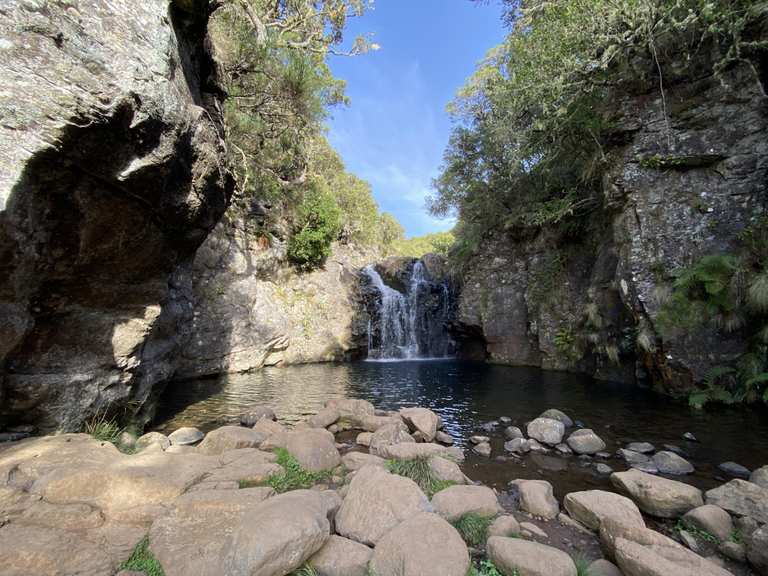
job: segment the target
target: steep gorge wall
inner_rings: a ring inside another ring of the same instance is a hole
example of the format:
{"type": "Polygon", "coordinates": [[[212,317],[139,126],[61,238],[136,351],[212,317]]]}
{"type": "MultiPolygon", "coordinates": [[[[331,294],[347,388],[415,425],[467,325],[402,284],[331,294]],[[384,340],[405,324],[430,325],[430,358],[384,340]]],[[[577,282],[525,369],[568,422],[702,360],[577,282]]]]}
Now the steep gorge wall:
{"type": "Polygon", "coordinates": [[[569,238],[555,237],[550,233],[497,233],[489,237],[464,274],[457,329],[465,344],[483,342],[489,361],[587,372],[606,379],[629,381],[646,378],[669,393],[686,392],[714,366],[732,361],[747,349],[744,333],[728,334],[709,325],[674,338],[662,339],[656,325],[660,310],[659,293],[669,285],[673,271],[689,265],[703,255],[735,252],[740,233],[766,215],[768,208],[768,107],[765,66],[744,63],[731,68],[720,77],[707,73],[667,71],[664,103],[657,83],[642,81],[644,71],[638,70],[638,83],[616,101],[613,130],[599,206],[583,220],[580,232],[569,238]],[[640,331],[656,345],[650,352],[637,344],[640,331]],[[587,334],[586,349],[578,350],[576,337],[587,334]]]}
{"type": "Polygon", "coordinates": [[[0,305],[0,423],[35,422],[43,429],[76,429],[86,417],[107,407],[133,413],[147,400],[155,385],[172,375],[180,349],[187,342],[192,311],[191,257],[226,209],[232,186],[225,165],[215,68],[206,40],[208,1],[128,0],[6,0],[0,7],[0,305]]]}

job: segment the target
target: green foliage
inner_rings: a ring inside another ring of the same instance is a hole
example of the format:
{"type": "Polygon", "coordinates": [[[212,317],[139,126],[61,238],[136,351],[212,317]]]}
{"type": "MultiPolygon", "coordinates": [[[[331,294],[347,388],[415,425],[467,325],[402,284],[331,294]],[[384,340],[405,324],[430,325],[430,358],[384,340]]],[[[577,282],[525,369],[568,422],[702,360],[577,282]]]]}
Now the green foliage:
{"type": "Polygon", "coordinates": [[[553,340],[556,347],[559,352],[570,361],[578,361],[582,356],[578,340],[571,330],[571,329],[563,327],[559,329],[555,335],[553,340]]]}
{"type": "Polygon", "coordinates": [[[424,457],[408,460],[388,460],[386,464],[388,470],[395,474],[409,478],[415,482],[425,493],[430,498],[435,494],[440,491],[455,484],[454,482],[441,480],[436,478],[430,467],[428,458],[424,457]]]}
{"type": "Polygon", "coordinates": [[[291,573],[291,576],[317,576],[317,572],[309,563],[303,564],[303,566],[291,573]]]}
{"type": "Polygon", "coordinates": [[[288,247],[288,255],[291,260],[301,266],[312,267],[322,264],[326,258],[330,255],[332,242],[337,239],[341,229],[341,211],[334,198],[324,185],[317,183],[309,192],[298,208],[297,223],[300,231],[291,238],[288,247]]]}
{"type": "MultiPolygon", "coordinates": [[[[502,574],[490,560],[485,559],[476,564],[471,564],[467,574],[467,576],[503,576],[502,574]]],[[[509,576],[519,576],[517,569],[513,569],[509,576]]]]}
{"type": "Polygon", "coordinates": [[[274,451],[277,455],[277,462],[284,470],[268,477],[266,481],[262,482],[240,481],[239,488],[246,488],[256,486],[270,486],[278,493],[301,489],[306,489],[310,488],[317,483],[327,480],[331,475],[331,471],[311,472],[304,469],[298,461],[284,448],[279,448],[274,451]]]}
{"type": "Polygon", "coordinates": [[[118,425],[117,421],[113,418],[108,418],[105,413],[97,414],[92,418],[85,422],[83,431],[97,440],[105,442],[109,442],[117,445],[121,434],[124,429],[118,425]]]}
{"type": "Polygon", "coordinates": [[[432,253],[447,256],[452,248],[455,239],[452,232],[439,232],[406,239],[401,239],[393,243],[393,252],[398,255],[419,258],[428,253],[432,253]]]}
{"type": "Polygon", "coordinates": [[[460,534],[467,544],[471,546],[481,546],[486,540],[488,527],[493,523],[493,518],[481,516],[473,513],[467,513],[451,523],[460,534]]]}
{"type": "Polygon", "coordinates": [[[576,555],[573,559],[577,572],[577,576],[590,576],[589,566],[590,562],[585,556],[581,555],[576,555]]]}
{"type": "MultiPolygon", "coordinates": [[[[601,175],[609,161],[606,154],[615,120],[615,96],[629,85],[659,90],[665,117],[669,117],[663,78],[668,69],[676,74],[705,59],[692,56],[704,51],[713,57],[712,72],[718,73],[730,63],[743,60],[768,45],[764,39],[748,37],[748,28],[761,17],[761,8],[751,0],[676,0],[669,2],[633,0],[505,0],[511,30],[504,43],[490,51],[485,60],[463,88],[450,109],[456,121],[429,206],[435,215],[458,214],[456,257],[467,258],[489,231],[504,229],[517,233],[535,233],[544,227],[563,235],[601,202],[601,175]]],[[[663,152],[640,161],[650,167],[661,168],[688,161],[667,154],[671,146],[669,131],[662,131],[657,147],[663,152]]]]}
{"type": "Polygon", "coordinates": [[[404,229],[392,214],[388,213],[381,213],[378,226],[379,230],[379,245],[384,251],[388,253],[396,250],[395,245],[404,239],[404,229]]]}
{"type": "Polygon", "coordinates": [[[149,549],[149,539],[145,536],[136,546],[129,559],[120,566],[118,570],[125,570],[142,572],[147,576],[165,576],[164,570],[160,564],[149,549]]]}
{"type": "Polygon", "coordinates": [[[679,519],[675,526],[675,531],[679,533],[680,532],[685,531],[692,535],[697,539],[706,542],[714,544],[719,544],[720,540],[715,536],[706,531],[699,528],[681,519],[679,519]]]}

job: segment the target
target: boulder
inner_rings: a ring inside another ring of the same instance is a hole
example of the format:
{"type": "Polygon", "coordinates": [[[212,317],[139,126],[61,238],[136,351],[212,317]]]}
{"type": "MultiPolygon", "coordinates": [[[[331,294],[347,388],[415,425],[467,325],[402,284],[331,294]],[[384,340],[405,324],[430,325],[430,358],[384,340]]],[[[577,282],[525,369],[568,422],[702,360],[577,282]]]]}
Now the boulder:
{"type": "Polygon", "coordinates": [[[764,489],[768,489],[768,466],[764,466],[757,469],[752,472],[749,479],[750,482],[759,486],[764,489]]]}
{"type": "Polygon", "coordinates": [[[265,434],[270,438],[275,435],[281,435],[287,433],[285,426],[266,417],[263,417],[255,423],[252,429],[257,432],[265,434]]]}
{"type": "Polygon", "coordinates": [[[539,415],[539,418],[553,419],[558,421],[562,423],[566,428],[572,427],[574,424],[573,420],[563,412],[557,409],[549,409],[539,415]]]}
{"type": "Polygon", "coordinates": [[[314,569],[318,576],[367,576],[369,563],[373,552],[369,547],[339,536],[332,535],[321,549],[309,559],[308,564],[314,569]]]}
{"type": "Polygon", "coordinates": [[[565,427],[561,421],[549,418],[537,418],[527,425],[527,432],[529,437],[545,444],[554,446],[562,442],[565,431],[565,427]]]}
{"type": "Polygon", "coordinates": [[[609,561],[604,559],[594,560],[588,567],[587,574],[590,576],[623,576],[618,567],[609,561]]]}
{"type": "Polygon", "coordinates": [[[282,471],[282,467],[274,463],[276,454],[263,452],[252,448],[229,451],[222,454],[219,460],[220,465],[205,475],[198,484],[189,490],[200,490],[225,487],[229,483],[235,489],[240,481],[255,483],[263,482],[270,476],[282,471]]]}
{"type": "Polygon", "coordinates": [[[652,458],[652,460],[658,471],[663,474],[676,475],[686,475],[694,472],[694,467],[685,459],[673,452],[669,451],[662,451],[655,454],[652,458]]]}
{"type": "Polygon", "coordinates": [[[606,518],[602,523],[600,528],[599,535],[601,546],[607,557],[611,559],[615,559],[615,549],[617,540],[622,539],[627,540],[644,545],[655,545],[665,547],[682,547],[678,542],[660,533],[642,526],[634,524],[628,524],[617,518],[606,518]]]}
{"type": "Polygon", "coordinates": [[[453,461],[440,456],[431,456],[428,461],[430,471],[434,478],[440,481],[447,482],[451,482],[457,484],[466,484],[466,477],[458,465],[453,461]]]}
{"type": "Polygon", "coordinates": [[[622,448],[617,451],[618,455],[626,461],[630,465],[637,463],[644,463],[650,461],[650,457],[645,454],[640,452],[622,448]]]}
{"type": "Polygon", "coordinates": [[[489,442],[483,442],[478,444],[473,447],[473,452],[485,457],[490,457],[492,451],[491,446],[489,442]]]}
{"type": "Polygon", "coordinates": [[[388,447],[404,443],[415,443],[414,439],[408,432],[407,426],[401,422],[394,422],[386,425],[375,431],[371,437],[369,448],[370,453],[378,456],[387,457],[384,452],[388,447]]]}
{"type": "Polygon", "coordinates": [[[520,438],[524,438],[524,435],[520,428],[513,426],[508,426],[504,431],[504,436],[509,440],[514,440],[520,438]]]}
{"type": "Polygon", "coordinates": [[[718,552],[725,557],[740,563],[744,563],[747,562],[746,547],[743,543],[728,540],[720,543],[717,548],[718,552]]]}
{"type": "Polygon", "coordinates": [[[454,443],[454,439],[448,434],[442,431],[438,431],[436,435],[435,440],[437,442],[451,447],[454,443]]]}
{"type": "Polygon", "coordinates": [[[616,561],[624,576],[733,576],[730,572],[683,547],[670,547],[655,545],[645,545],[623,539],[617,539],[615,549],[616,561]]]}
{"type": "Polygon", "coordinates": [[[487,530],[487,537],[496,536],[506,537],[518,535],[521,530],[520,524],[518,522],[512,515],[502,515],[495,519],[489,526],[487,530]]]}
{"type": "Polygon", "coordinates": [[[333,434],[323,429],[309,429],[295,430],[287,434],[286,449],[301,465],[305,469],[312,472],[317,472],[334,469],[342,462],[338,449],[336,448],[333,434]]]}
{"type": "Polygon", "coordinates": [[[135,443],[135,450],[139,452],[153,445],[158,445],[163,451],[170,447],[171,442],[167,436],[158,432],[149,432],[139,437],[135,443]]]}
{"type": "Polygon", "coordinates": [[[389,445],[382,447],[377,453],[384,458],[402,460],[411,460],[421,458],[428,458],[432,456],[441,456],[456,461],[464,461],[464,456],[463,452],[460,448],[454,447],[448,447],[433,443],[400,443],[402,444],[389,445]]]}
{"type": "Polygon", "coordinates": [[[214,576],[222,573],[222,567],[231,545],[230,537],[233,530],[237,529],[249,513],[255,513],[261,503],[275,494],[270,487],[236,490],[203,490],[185,494],[174,501],[171,512],[154,522],[149,533],[151,551],[162,565],[167,576],[185,576],[191,574],[202,576],[214,576]]]}
{"type": "Polygon", "coordinates": [[[526,453],[530,451],[530,446],[529,441],[523,438],[516,438],[505,442],[504,447],[505,451],[515,453],[522,454],[526,453]]]}
{"type": "Polygon", "coordinates": [[[656,450],[653,444],[646,442],[631,442],[626,447],[627,450],[638,453],[645,454],[653,453],[656,450]]]}
{"type": "MultiPolygon", "coordinates": [[[[299,568],[313,555],[322,548],[330,536],[329,501],[320,492],[308,490],[297,490],[270,498],[251,508],[236,525],[223,529],[226,542],[224,556],[216,574],[226,574],[230,576],[283,576],[299,568]]],[[[192,569],[184,574],[199,574],[198,570],[192,569]]],[[[190,553],[191,561],[197,555],[190,553]]]]}
{"type": "Polygon", "coordinates": [[[371,403],[364,400],[354,399],[332,399],[327,401],[325,407],[337,410],[340,416],[337,423],[341,429],[362,428],[362,423],[365,418],[371,416],[375,416],[375,408],[371,403]]]}
{"type": "Polygon", "coordinates": [[[341,463],[347,470],[354,471],[358,470],[366,466],[373,466],[386,467],[386,461],[382,458],[373,455],[360,452],[349,452],[341,457],[341,463]]]}
{"type": "Polygon", "coordinates": [[[599,530],[601,523],[608,518],[614,518],[621,522],[634,526],[645,527],[645,523],[636,504],[626,497],[610,492],[599,490],[592,490],[570,493],[564,498],[564,507],[572,518],[593,530],[599,530]]]}
{"type": "Polygon", "coordinates": [[[227,451],[242,448],[257,448],[267,438],[266,434],[251,429],[238,426],[223,426],[208,433],[203,440],[197,447],[198,452],[202,454],[213,455],[221,454],[227,451]]]}
{"type": "Polygon", "coordinates": [[[496,517],[502,510],[495,492],[490,488],[484,486],[468,485],[458,485],[449,487],[433,495],[432,502],[435,512],[450,522],[458,519],[466,514],[471,513],[485,517],[496,517]]]}
{"type": "Polygon", "coordinates": [[[488,557],[501,572],[507,575],[518,574],[522,576],[577,576],[577,570],[575,564],[568,554],[558,549],[535,542],[531,542],[515,538],[493,536],[488,539],[486,547],[488,557]]]}
{"type": "Polygon", "coordinates": [[[682,519],[683,523],[708,533],[722,541],[728,540],[733,532],[733,523],[729,514],[720,507],[708,504],[696,508],[686,513],[682,519]]]}
{"type": "Polygon", "coordinates": [[[487,436],[475,435],[469,438],[470,443],[477,445],[478,444],[485,443],[489,443],[491,439],[487,436]]]}
{"type": "Polygon", "coordinates": [[[751,474],[750,470],[743,466],[737,463],[733,462],[723,462],[718,467],[721,471],[730,476],[736,478],[740,478],[745,480],[749,479],[751,474]]]}
{"type": "Polygon", "coordinates": [[[375,545],[389,531],[405,520],[425,511],[431,511],[430,503],[418,485],[410,479],[391,474],[382,468],[374,466],[368,466],[357,471],[350,484],[342,505],[335,519],[337,534],[367,545],[375,545]]]}
{"type": "Polygon", "coordinates": [[[356,436],[356,442],[357,444],[365,447],[369,447],[372,439],[373,433],[369,432],[362,432],[356,436]]]}
{"type": "Polygon", "coordinates": [[[204,439],[204,433],[198,429],[193,427],[183,427],[176,430],[168,436],[171,445],[178,446],[187,446],[196,444],[204,439]]]}
{"type": "Polygon", "coordinates": [[[753,532],[746,542],[746,555],[749,562],[758,572],[762,576],[768,575],[768,525],[764,525],[757,530],[753,532]]]}
{"type": "Polygon", "coordinates": [[[242,426],[249,427],[253,427],[257,422],[263,418],[273,421],[277,419],[275,413],[270,407],[264,406],[252,406],[249,410],[243,413],[239,417],[239,421],[242,426]]]}
{"type": "Polygon", "coordinates": [[[326,428],[336,422],[340,417],[339,411],[333,408],[326,407],[322,409],[316,414],[307,419],[307,424],[312,428],[326,428]]]}
{"type": "Polygon", "coordinates": [[[520,508],[524,511],[534,516],[549,520],[556,518],[560,511],[559,505],[553,494],[553,487],[549,482],[542,480],[515,480],[509,484],[513,486],[519,491],[520,508]]]}
{"type": "Polygon", "coordinates": [[[429,574],[438,574],[442,576],[466,576],[470,566],[470,558],[466,545],[457,530],[443,519],[435,514],[424,512],[406,520],[387,533],[376,546],[370,565],[370,573],[379,576],[421,576],[429,574]]]}
{"type": "Polygon", "coordinates": [[[681,482],[655,476],[634,469],[628,471],[611,474],[611,482],[618,488],[628,494],[637,503],[641,510],[651,515],[663,518],[677,518],[689,511],[704,504],[700,489],[681,482]]]}
{"type": "Polygon", "coordinates": [[[568,437],[567,442],[568,446],[577,454],[594,454],[605,449],[606,443],[590,429],[581,429],[575,431],[568,437]]]}
{"type": "Polygon", "coordinates": [[[707,504],[714,504],[733,514],[750,517],[761,523],[768,523],[768,490],[750,482],[738,479],[734,479],[726,484],[706,492],[705,496],[707,504]]]}
{"type": "Polygon", "coordinates": [[[437,415],[430,410],[425,408],[413,407],[400,410],[400,414],[402,418],[409,427],[412,432],[418,431],[422,434],[426,442],[432,442],[435,438],[438,428],[438,424],[439,420],[437,415]]]}

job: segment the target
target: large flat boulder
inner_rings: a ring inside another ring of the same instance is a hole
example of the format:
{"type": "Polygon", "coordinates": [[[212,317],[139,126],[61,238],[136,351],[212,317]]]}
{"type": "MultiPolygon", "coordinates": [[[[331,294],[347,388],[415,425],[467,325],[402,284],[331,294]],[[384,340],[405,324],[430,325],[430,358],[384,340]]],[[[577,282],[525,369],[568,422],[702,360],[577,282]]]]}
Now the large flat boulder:
{"type": "Polygon", "coordinates": [[[374,551],[370,566],[371,573],[377,576],[422,576],[428,574],[439,574],[443,576],[466,576],[470,566],[470,559],[466,545],[455,528],[439,516],[424,512],[407,519],[389,532],[380,540],[374,551]]]}
{"type": "Polygon", "coordinates": [[[368,576],[368,565],[374,550],[364,545],[336,535],[332,535],[321,549],[309,559],[308,564],[314,569],[318,576],[368,576]]]}
{"type": "Polygon", "coordinates": [[[425,511],[431,511],[430,503],[418,485],[410,479],[389,473],[385,469],[374,466],[367,466],[358,471],[350,484],[342,505],[335,518],[336,530],[338,534],[366,545],[375,545],[385,534],[405,520],[425,511]]]}
{"type": "Polygon", "coordinates": [[[684,483],[656,476],[633,469],[628,471],[611,474],[611,482],[618,488],[628,494],[637,503],[641,510],[651,515],[663,518],[678,518],[687,512],[704,504],[702,494],[699,489],[684,483]]]}
{"type": "Polygon", "coordinates": [[[267,434],[251,429],[238,426],[223,426],[208,433],[197,448],[198,453],[208,455],[216,455],[231,450],[243,448],[257,448],[268,436],[267,434]]]}
{"type": "Polygon", "coordinates": [[[759,522],[768,524],[768,489],[744,480],[735,479],[719,487],[705,492],[706,503],[716,505],[731,513],[753,518],[759,522]]]}
{"type": "Polygon", "coordinates": [[[636,504],[630,499],[615,493],[599,490],[592,490],[570,493],[564,498],[564,506],[571,517],[593,530],[599,530],[601,523],[607,518],[614,518],[624,523],[641,527],[645,527],[645,523],[636,504]]]}
{"type": "Polygon", "coordinates": [[[454,521],[466,514],[470,513],[485,517],[493,517],[499,514],[502,510],[495,492],[490,487],[471,485],[455,485],[442,490],[433,496],[432,505],[437,514],[449,521],[454,521]]]}
{"type": "Polygon", "coordinates": [[[488,557],[498,568],[505,575],[519,574],[521,576],[577,576],[577,570],[575,564],[568,554],[555,548],[538,543],[515,538],[495,536],[488,539],[486,546],[488,557]]]}

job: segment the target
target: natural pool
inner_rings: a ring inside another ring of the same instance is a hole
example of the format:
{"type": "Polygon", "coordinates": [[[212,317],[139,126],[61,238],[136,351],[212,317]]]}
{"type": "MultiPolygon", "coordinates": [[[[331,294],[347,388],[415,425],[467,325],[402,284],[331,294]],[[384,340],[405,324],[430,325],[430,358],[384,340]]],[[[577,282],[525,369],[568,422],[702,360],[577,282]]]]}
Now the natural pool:
{"type": "MultiPolygon", "coordinates": [[[[645,389],[598,381],[574,374],[446,360],[398,362],[365,362],[342,364],[319,364],[265,369],[259,372],[172,383],[163,394],[154,427],[165,433],[189,424],[207,430],[232,420],[252,404],[269,404],[283,422],[295,423],[318,411],[329,398],[353,397],[369,400],[379,409],[395,409],[407,406],[426,406],[442,416],[446,430],[459,444],[468,448],[468,436],[479,432],[480,424],[508,415],[520,427],[548,408],[559,408],[603,437],[611,453],[631,441],[649,441],[661,450],[664,443],[680,446],[697,469],[694,475],[678,478],[706,489],[718,485],[718,463],[733,460],[751,469],[768,464],[768,415],[765,410],[719,407],[699,411],[645,389]],[[686,442],[681,435],[691,431],[700,442],[686,442]]],[[[509,480],[517,478],[545,478],[553,484],[559,498],[570,491],[609,486],[609,480],[596,474],[593,463],[552,454],[530,454],[519,460],[504,458],[502,426],[492,436],[493,453],[490,459],[477,456],[468,449],[465,472],[474,479],[503,490],[509,480]]],[[[614,458],[606,462],[616,470],[625,469],[624,461],[614,458]]]]}

